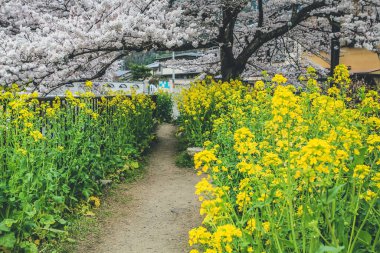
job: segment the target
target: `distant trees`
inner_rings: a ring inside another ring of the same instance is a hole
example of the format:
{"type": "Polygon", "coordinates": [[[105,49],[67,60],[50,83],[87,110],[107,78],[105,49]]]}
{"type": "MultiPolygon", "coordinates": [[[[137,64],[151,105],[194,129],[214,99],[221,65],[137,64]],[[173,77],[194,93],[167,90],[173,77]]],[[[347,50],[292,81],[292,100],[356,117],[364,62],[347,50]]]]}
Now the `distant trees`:
{"type": "Polygon", "coordinates": [[[132,52],[123,59],[123,61],[125,68],[129,68],[127,67],[132,64],[143,65],[147,65],[155,61],[156,57],[159,54],[153,51],[148,51],[146,52],[132,52]]]}
{"type": "Polygon", "coordinates": [[[129,67],[130,72],[131,70],[132,80],[136,81],[143,80],[144,80],[152,76],[151,71],[152,70],[144,65],[131,64],[129,67]]]}

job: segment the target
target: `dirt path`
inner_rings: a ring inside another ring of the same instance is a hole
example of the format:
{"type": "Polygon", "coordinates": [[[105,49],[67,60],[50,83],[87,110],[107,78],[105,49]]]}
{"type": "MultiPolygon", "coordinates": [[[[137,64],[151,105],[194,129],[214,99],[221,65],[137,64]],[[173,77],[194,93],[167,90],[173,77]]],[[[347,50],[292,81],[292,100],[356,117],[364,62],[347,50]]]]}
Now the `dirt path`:
{"type": "Polygon", "coordinates": [[[81,248],[80,252],[113,253],[175,253],[188,252],[188,230],[200,224],[199,209],[198,202],[194,194],[194,186],[199,180],[192,170],[177,168],[175,164],[176,145],[175,128],[171,125],[162,125],[158,131],[158,144],[154,147],[150,157],[146,176],[137,182],[125,186],[115,197],[120,200],[115,207],[111,204],[107,209],[110,214],[101,225],[101,235],[92,244],[81,248]]]}

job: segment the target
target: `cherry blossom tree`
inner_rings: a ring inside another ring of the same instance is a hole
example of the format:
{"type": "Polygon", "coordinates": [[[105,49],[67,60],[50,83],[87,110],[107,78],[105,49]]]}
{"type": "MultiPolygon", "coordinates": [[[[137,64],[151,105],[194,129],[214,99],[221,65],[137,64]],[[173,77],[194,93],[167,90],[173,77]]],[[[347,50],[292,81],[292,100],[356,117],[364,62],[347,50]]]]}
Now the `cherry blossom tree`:
{"type": "Polygon", "coordinates": [[[52,89],[65,83],[96,79],[107,75],[117,61],[134,51],[155,50],[183,50],[216,47],[221,51],[218,55],[213,54],[204,62],[216,65],[213,69],[219,70],[224,79],[242,75],[246,71],[256,71],[263,68],[279,67],[271,64],[283,54],[294,55],[295,45],[301,45],[303,50],[317,51],[329,49],[331,36],[336,36],[341,43],[375,49],[379,43],[380,33],[378,0],[253,0],[96,0],[0,0],[0,82],[6,85],[15,82],[27,85],[45,85],[52,89]],[[331,24],[337,24],[340,32],[332,33],[331,24]]]}
{"type": "MultiPolygon", "coordinates": [[[[373,51],[379,43],[379,3],[375,1],[298,1],[258,0],[256,1],[226,1],[219,5],[214,1],[202,1],[202,6],[208,6],[201,15],[212,18],[219,30],[217,34],[217,40],[220,46],[220,69],[223,79],[227,79],[241,75],[248,70],[257,71],[282,68],[293,71],[301,64],[298,50],[302,47],[300,51],[309,51],[317,53],[322,50],[327,51],[332,49],[330,43],[331,39],[336,38],[335,45],[337,40],[339,44],[359,47],[364,46],[373,51]],[[294,64],[289,64],[289,61],[284,61],[284,57],[290,58],[294,64]],[[331,29],[336,26],[340,27],[338,31],[331,29]],[[211,11],[216,5],[217,11],[211,11]],[[277,64],[283,62],[285,64],[277,64]]],[[[194,13],[199,9],[195,6],[194,13]]],[[[206,26],[211,24],[203,24],[206,26]]]]}
{"type": "Polygon", "coordinates": [[[132,51],[140,51],[155,48],[163,50],[175,47],[179,49],[186,49],[192,44],[184,45],[183,40],[192,41],[194,36],[197,37],[197,31],[191,23],[184,27],[176,25],[182,20],[183,12],[180,8],[168,8],[168,1],[131,0],[133,1],[115,0],[102,1],[98,0],[29,0],[18,0],[14,1],[0,0],[0,80],[6,84],[14,82],[32,83],[39,84],[43,83],[53,88],[67,82],[81,81],[98,78],[106,74],[108,69],[116,62],[132,51]]]}

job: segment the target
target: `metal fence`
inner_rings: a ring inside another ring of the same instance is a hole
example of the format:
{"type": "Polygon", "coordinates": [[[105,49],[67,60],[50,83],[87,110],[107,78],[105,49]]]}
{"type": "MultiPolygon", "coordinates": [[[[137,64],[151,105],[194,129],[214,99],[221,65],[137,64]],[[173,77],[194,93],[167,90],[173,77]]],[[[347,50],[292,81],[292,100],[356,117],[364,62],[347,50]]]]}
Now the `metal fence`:
{"type": "MultiPolygon", "coordinates": [[[[106,103],[111,100],[117,96],[96,96],[94,97],[88,98],[76,97],[74,98],[81,99],[79,100],[85,99],[87,103],[90,101],[91,107],[89,108],[98,113],[99,107],[99,102],[103,99],[105,98],[107,102],[106,103]]],[[[65,106],[67,104],[66,97],[64,96],[57,96],[55,97],[41,97],[35,98],[41,103],[48,103],[51,105],[58,97],[61,104],[61,106],[65,106]]],[[[107,114],[111,114],[113,113],[115,108],[106,106],[107,112],[107,114]]],[[[157,101],[157,95],[148,95],[152,100],[155,104],[157,101]]],[[[78,107],[75,108],[76,112],[80,111],[78,107]]],[[[132,97],[129,95],[123,95],[123,97],[132,97]]]]}
{"type": "MultiPolygon", "coordinates": [[[[108,106],[108,102],[112,100],[115,96],[98,96],[94,97],[85,98],[81,97],[74,97],[83,101],[85,100],[87,104],[90,104],[90,107],[88,108],[97,113],[102,117],[103,117],[104,123],[109,124],[111,127],[112,118],[116,111],[116,106],[108,106]],[[100,101],[105,98],[106,99],[105,103],[105,107],[103,101],[103,106],[100,106],[100,101]]],[[[41,103],[48,103],[51,107],[57,98],[59,98],[61,108],[65,108],[67,110],[68,104],[67,97],[63,96],[57,96],[55,97],[41,97],[35,98],[41,103]]],[[[65,117],[64,127],[66,131],[66,128],[70,121],[75,122],[81,110],[78,105],[70,108],[71,112],[73,116],[71,120],[65,117]]],[[[45,132],[45,128],[52,124],[46,117],[46,121],[40,130],[43,134],[45,132]]],[[[152,100],[155,104],[157,101],[157,95],[148,95],[152,100]]],[[[44,112],[41,111],[40,117],[45,117],[44,112]]],[[[153,111],[153,117],[157,116],[156,115],[156,111],[153,111]]],[[[129,95],[124,95],[121,97],[132,97],[129,95]]]]}

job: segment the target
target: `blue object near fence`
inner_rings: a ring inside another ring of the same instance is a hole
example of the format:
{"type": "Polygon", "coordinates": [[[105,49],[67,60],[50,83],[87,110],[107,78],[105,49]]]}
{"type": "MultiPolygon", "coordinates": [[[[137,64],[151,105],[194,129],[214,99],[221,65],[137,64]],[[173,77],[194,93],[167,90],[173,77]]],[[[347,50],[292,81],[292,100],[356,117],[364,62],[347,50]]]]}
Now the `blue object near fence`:
{"type": "Polygon", "coordinates": [[[170,81],[159,81],[159,87],[161,88],[170,89],[169,82],[170,81]]]}

